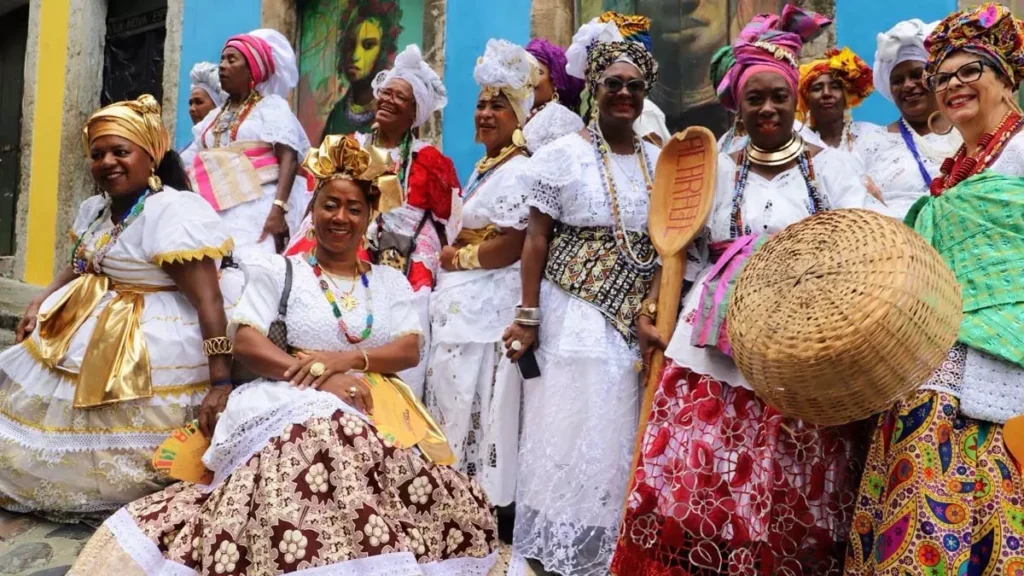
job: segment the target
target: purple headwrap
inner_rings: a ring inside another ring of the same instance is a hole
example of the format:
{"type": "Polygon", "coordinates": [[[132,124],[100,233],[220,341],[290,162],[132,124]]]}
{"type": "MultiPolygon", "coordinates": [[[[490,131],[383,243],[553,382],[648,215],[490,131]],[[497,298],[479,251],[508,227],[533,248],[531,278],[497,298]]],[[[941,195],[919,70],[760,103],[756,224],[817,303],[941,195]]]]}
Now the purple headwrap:
{"type": "Polygon", "coordinates": [[[566,61],[565,49],[542,38],[537,38],[530,41],[526,47],[527,51],[548,68],[552,83],[558,95],[561,104],[571,109],[577,109],[580,103],[580,95],[584,87],[584,81],[569,75],[566,70],[567,59],[566,61]]]}
{"type": "Polygon", "coordinates": [[[781,16],[772,14],[761,14],[756,16],[742,30],[733,45],[733,51],[736,61],[717,88],[720,101],[730,111],[737,112],[740,90],[747,79],[756,73],[764,71],[776,71],[789,82],[795,97],[799,80],[799,56],[804,44],[816,38],[832,21],[822,15],[787,4],[783,9],[781,16]]]}

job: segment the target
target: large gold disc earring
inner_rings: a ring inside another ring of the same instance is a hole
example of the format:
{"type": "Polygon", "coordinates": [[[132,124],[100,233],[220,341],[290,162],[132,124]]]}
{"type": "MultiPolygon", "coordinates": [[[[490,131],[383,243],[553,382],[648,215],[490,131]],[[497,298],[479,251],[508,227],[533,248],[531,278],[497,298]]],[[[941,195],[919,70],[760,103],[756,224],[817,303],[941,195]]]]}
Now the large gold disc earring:
{"type": "Polygon", "coordinates": [[[517,128],[513,133],[512,137],[512,141],[515,146],[521,148],[525,148],[527,143],[524,135],[521,129],[517,128]]]}
{"type": "Polygon", "coordinates": [[[155,173],[155,168],[152,173],[148,180],[148,185],[151,192],[159,192],[163,187],[162,181],[155,173]]]}

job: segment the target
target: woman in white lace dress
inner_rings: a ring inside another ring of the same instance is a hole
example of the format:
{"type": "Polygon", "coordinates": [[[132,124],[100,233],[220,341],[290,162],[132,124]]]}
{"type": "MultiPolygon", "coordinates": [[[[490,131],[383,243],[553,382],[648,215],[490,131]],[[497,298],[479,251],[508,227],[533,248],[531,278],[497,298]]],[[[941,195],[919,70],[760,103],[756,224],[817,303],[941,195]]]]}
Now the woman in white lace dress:
{"type": "Polygon", "coordinates": [[[296,177],[299,162],[310,147],[309,139],[285,98],[299,80],[295,54],[285,37],[275,30],[262,29],[229,38],[221,54],[220,72],[221,86],[229,98],[192,129],[196,140],[185,153],[193,158],[187,168],[195,190],[217,210],[236,242],[236,253],[243,262],[251,253],[275,253],[283,250],[288,237],[297,230],[309,200],[305,179],[296,177]]]}
{"type": "Polygon", "coordinates": [[[513,550],[540,563],[549,572],[582,576],[607,574],[622,511],[636,431],[641,363],[658,340],[649,317],[639,316],[641,299],[656,298],[657,259],[646,233],[649,197],[658,148],[641,140],[632,129],[646,94],[657,79],[657,63],[640,42],[648,26],[647,18],[610,15],[581,27],[569,51],[570,73],[588,79],[597,117],[587,130],[562,137],[534,154],[523,178],[530,207],[528,231],[521,264],[522,304],[504,338],[510,357],[522,364],[526,353],[534,355],[541,376],[523,382],[524,401],[513,550]],[[644,32],[624,40],[619,25],[629,33],[644,32]]]}
{"type": "Polygon", "coordinates": [[[473,73],[481,89],[475,113],[476,139],[485,145],[486,155],[479,161],[461,200],[461,214],[450,221],[454,242],[441,251],[442,270],[431,298],[431,342],[425,398],[428,407],[443,428],[458,461],[457,468],[481,483],[493,504],[506,507],[514,501],[517,465],[521,382],[515,367],[504,356],[501,335],[513,318],[520,296],[519,262],[529,211],[519,179],[528,160],[518,131],[530,110],[537,73],[536,63],[523,48],[503,40],[490,40],[473,73]]]}
{"type": "Polygon", "coordinates": [[[444,576],[486,575],[495,562],[495,524],[485,495],[474,483],[445,465],[453,459],[444,438],[402,382],[385,376],[418,363],[420,329],[410,287],[402,274],[390,267],[364,264],[359,258],[360,243],[372,216],[377,181],[388,174],[389,163],[350,137],[328,136],[320,149],[311,153],[304,165],[318,182],[312,214],[317,246],[308,254],[290,257],[267,255],[251,259],[250,281],[230,325],[237,357],[262,378],[235,390],[221,416],[203,461],[214,474],[210,486],[182,483],[126,506],[107,521],[85,548],[72,571],[76,574],[308,574],[444,576]],[[284,323],[289,354],[268,337],[277,321],[284,323]],[[279,309],[282,300],[288,304],[282,319],[279,309]]]}
{"type": "Polygon", "coordinates": [[[211,208],[188,189],[187,178],[161,122],[160,109],[153,97],[145,94],[137,100],[118,103],[95,112],[86,124],[85,137],[94,181],[105,192],[83,201],[72,229],[76,242],[71,261],[30,305],[17,329],[18,344],[0,356],[0,507],[19,512],[34,512],[62,521],[102,517],[130,501],[159,490],[170,482],[150,465],[154,449],[173,431],[198,416],[207,425],[231,389],[224,300],[230,309],[241,291],[242,275],[238,270],[227,270],[218,284],[218,261],[232,250],[232,240],[211,208]],[[219,343],[219,352],[206,356],[203,349],[219,343]]]}
{"type": "Polygon", "coordinates": [[[655,395],[615,557],[612,568],[617,575],[652,576],[677,572],[698,576],[749,574],[840,576],[859,469],[855,463],[856,428],[819,428],[785,417],[757,397],[731,358],[726,329],[712,320],[725,315],[712,301],[707,287],[716,281],[720,287],[736,280],[745,261],[767,237],[819,211],[843,208],[885,209],[864,188],[846,151],[804,143],[791,127],[797,103],[798,72],[796,64],[803,43],[815,37],[829,20],[787,5],[781,16],[758,16],[742,30],[734,46],[738,63],[722,83],[723,104],[736,111],[750,131],[750,142],[740,153],[719,153],[713,209],[705,230],[706,247],[686,273],[697,281],[684,300],[679,322],[666,351],[668,361],[655,395]]]}
{"type": "Polygon", "coordinates": [[[540,70],[540,79],[534,91],[532,111],[522,130],[530,154],[535,153],[542,147],[568,134],[577,132],[583,129],[584,125],[579,115],[580,95],[584,86],[583,81],[568,74],[566,70],[566,62],[565,49],[545,39],[532,39],[525,49],[537,60],[540,70]]]}
{"type": "Polygon", "coordinates": [[[851,576],[901,576],[905,574],[1015,574],[1024,570],[1022,508],[1024,489],[1020,468],[1021,454],[1014,454],[1009,427],[1002,424],[1024,414],[1024,281],[1020,264],[1024,259],[1024,134],[1024,121],[1014,96],[1024,74],[1024,27],[1003,5],[987,4],[948,16],[930,34],[927,84],[937,97],[939,108],[963,137],[964,146],[945,162],[928,196],[912,208],[905,221],[930,242],[955,273],[962,289],[964,315],[956,344],[927,383],[879,417],[858,497],[845,573],[851,576]]]}
{"type": "Polygon", "coordinates": [[[872,71],[865,62],[848,48],[828,49],[823,57],[801,65],[798,89],[798,117],[804,120],[816,138],[812,142],[818,145],[841,149],[849,153],[856,161],[855,172],[863,176],[869,191],[880,196],[866,175],[866,167],[857,143],[862,134],[883,129],[872,123],[852,120],[852,111],[874,91],[872,71]]]}
{"type": "Polygon", "coordinates": [[[879,190],[892,215],[902,218],[914,202],[927,194],[931,179],[938,175],[939,166],[945,158],[951,156],[963,140],[940,113],[934,94],[928,91],[924,83],[924,69],[927,53],[924,48],[925,38],[934,25],[913,19],[899,23],[886,32],[878,35],[873,80],[877,92],[895,104],[901,116],[882,130],[862,134],[857,144],[868,175],[879,190]]]}

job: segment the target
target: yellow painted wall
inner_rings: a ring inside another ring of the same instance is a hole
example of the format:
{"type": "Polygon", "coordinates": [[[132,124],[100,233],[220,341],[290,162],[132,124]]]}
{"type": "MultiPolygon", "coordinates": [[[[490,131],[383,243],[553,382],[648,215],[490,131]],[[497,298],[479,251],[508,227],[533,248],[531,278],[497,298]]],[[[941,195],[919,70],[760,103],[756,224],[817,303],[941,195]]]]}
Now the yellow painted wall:
{"type": "Polygon", "coordinates": [[[55,241],[57,227],[59,174],[65,87],[65,66],[67,51],[70,8],[70,0],[47,0],[40,3],[39,43],[32,136],[33,142],[30,175],[28,222],[28,234],[26,250],[25,281],[39,285],[49,284],[53,276],[55,241]]]}

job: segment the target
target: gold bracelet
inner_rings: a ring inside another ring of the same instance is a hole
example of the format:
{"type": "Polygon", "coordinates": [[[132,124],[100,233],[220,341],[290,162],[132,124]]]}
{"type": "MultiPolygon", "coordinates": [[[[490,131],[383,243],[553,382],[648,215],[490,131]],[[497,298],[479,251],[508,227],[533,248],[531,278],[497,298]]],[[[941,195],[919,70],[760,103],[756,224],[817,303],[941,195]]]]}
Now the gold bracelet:
{"type": "Polygon", "coordinates": [[[225,336],[204,339],[203,346],[204,355],[208,357],[220,355],[230,355],[233,351],[232,341],[225,336]]]}
{"type": "Polygon", "coordinates": [[[464,270],[480,269],[479,252],[479,244],[462,248],[458,252],[459,260],[458,265],[459,269],[464,270]]]}
{"type": "Polygon", "coordinates": [[[460,270],[460,256],[462,249],[457,250],[452,258],[451,265],[454,270],[460,270]]]}
{"type": "Polygon", "coordinates": [[[361,371],[365,373],[368,372],[369,364],[369,358],[368,353],[364,350],[359,350],[362,354],[364,361],[364,367],[361,371]]]}

